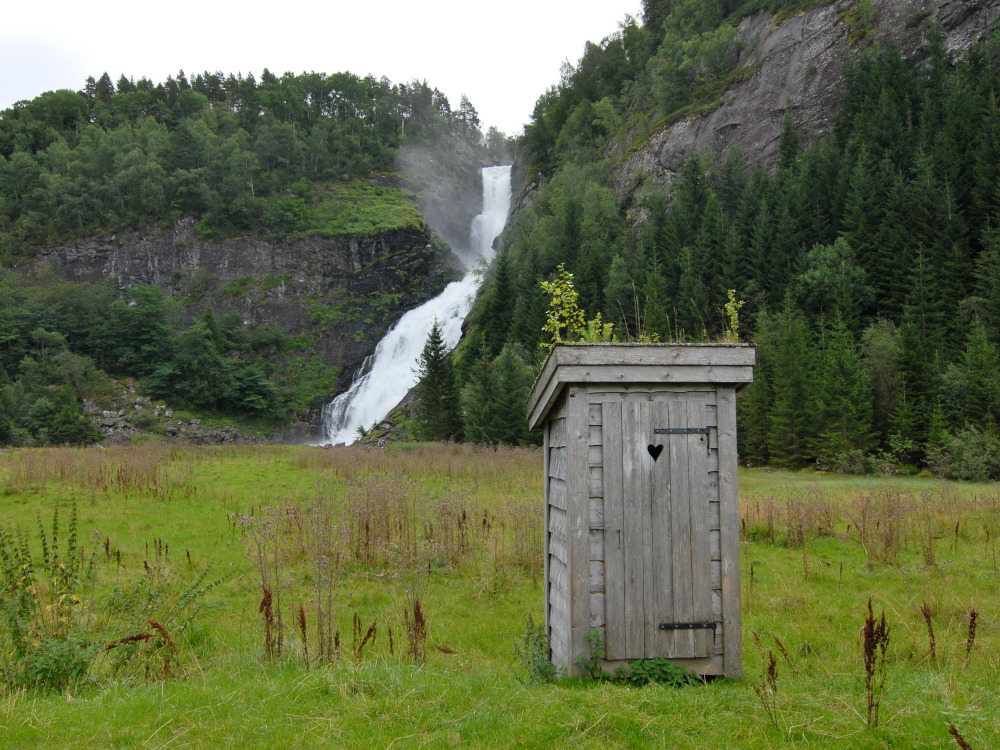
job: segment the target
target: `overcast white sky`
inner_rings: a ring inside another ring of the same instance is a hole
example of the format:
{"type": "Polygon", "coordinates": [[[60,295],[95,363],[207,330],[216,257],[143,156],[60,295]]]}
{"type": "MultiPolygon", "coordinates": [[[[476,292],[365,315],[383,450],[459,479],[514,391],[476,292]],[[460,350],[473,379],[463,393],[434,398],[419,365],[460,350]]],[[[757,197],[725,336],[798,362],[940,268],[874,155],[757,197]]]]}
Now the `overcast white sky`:
{"type": "Polygon", "coordinates": [[[204,70],[260,74],[265,66],[275,73],[308,71],[384,75],[394,83],[423,79],[444,93],[455,109],[463,92],[475,106],[485,129],[492,124],[511,135],[528,122],[537,97],[558,81],[561,61],[578,62],[586,40],[597,42],[615,31],[627,14],[638,15],[642,0],[507,0],[482,4],[465,0],[349,0],[222,3],[215,0],[159,2],[111,0],[52,0],[39,3],[7,2],[0,25],[0,110],[54,88],[82,89],[87,75],[98,77],[106,70],[115,82],[121,74],[160,82],[182,68],[190,78],[204,70]]]}

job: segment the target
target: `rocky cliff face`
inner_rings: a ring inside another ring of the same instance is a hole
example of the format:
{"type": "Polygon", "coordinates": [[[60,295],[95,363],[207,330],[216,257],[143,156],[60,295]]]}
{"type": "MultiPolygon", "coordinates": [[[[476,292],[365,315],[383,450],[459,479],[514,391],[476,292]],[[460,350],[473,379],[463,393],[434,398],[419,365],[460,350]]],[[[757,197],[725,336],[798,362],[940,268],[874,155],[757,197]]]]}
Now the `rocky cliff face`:
{"type": "Polygon", "coordinates": [[[276,241],[246,238],[209,242],[198,237],[194,220],[187,217],[169,225],[158,225],[112,236],[92,238],[38,252],[37,263],[54,263],[67,279],[93,282],[112,277],[121,288],[151,284],[160,285],[168,295],[187,300],[187,314],[193,318],[210,303],[216,313],[236,309],[247,323],[277,325],[291,334],[311,334],[316,353],[327,366],[341,368],[340,386],[345,386],[385,333],[404,312],[439,293],[451,278],[448,259],[451,251],[427,230],[412,228],[368,236],[312,237],[276,241]]]}
{"type": "MultiPolygon", "coordinates": [[[[690,153],[697,151],[724,155],[732,145],[738,147],[750,164],[768,167],[774,163],[786,110],[791,112],[806,143],[830,130],[843,86],[843,67],[853,36],[848,13],[856,3],[852,1],[829,4],[798,15],[775,27],[771,16],[760,14],[748,17],[740,24],[738,37],[743,46],[738,66],[754,73],[724,94],[715,109],[704,116],[681,120],[656,132],[641,145],[626,142],[613,147],[609,155],[616,164],[611,183],[621,199],[626,201],[646,179],[668,187],[690,153]]],[[[875,38],[883,42],[892,41],[906,59],[919,59],[929,26],[936,20],[947,34],[946,46],[953,55],[964,51],[1000,19],[1000,2],[991,0],[873,0],[875,38]]]]}

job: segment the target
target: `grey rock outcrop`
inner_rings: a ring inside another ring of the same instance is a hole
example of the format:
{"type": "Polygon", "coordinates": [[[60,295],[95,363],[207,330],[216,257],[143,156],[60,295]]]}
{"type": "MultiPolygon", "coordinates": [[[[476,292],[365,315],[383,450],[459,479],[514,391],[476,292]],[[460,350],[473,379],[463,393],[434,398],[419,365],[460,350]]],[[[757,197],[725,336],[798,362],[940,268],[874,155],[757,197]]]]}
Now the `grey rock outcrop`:
{"type": "Polygon", "coordinates": [[[84,409],[90,416],[94,424],[103,434],[101,445],[106,447],[130,444],[137,440],[144,440],[154,437],[169,440],[179,440],[198,445],[223,445],[227,443],[259,443],[284,440],[285,434],[276,435],[271,438],[245,434],[233,426],[209,427],[202,424],[202,420],[195,418],[176,418],[173,412],[163,403],[153,402],[149,397],[137,396],[134,384],[130,381],[118,384],[121,389],[114,398],[111,408],[101,409],[94,401],[84,400],[84,409]]]}
{"type": "MultiPolygon", "coordinates": [[[[624,202],[647,181],[669,187],[692,151],[724,155],[732,145],[740,149],[748,163],[768,168],[775,163],[785,113],[790,110],[806,145],[830,130],[843,87],[843,71],[852,32],[845,15],[856,3],[840,1],[798,14],[775,28],[773,18],[762,13],[744,19],[737,32],[742,48],[738,65],[750,75],[723,94],[714,110],[700,117],[684,118],[657,131],[636,149],[632,143],[618,144],[609,154],[616,163],[611,184],[624,202]]],[[[996,0],[873,0],[875,38],[883,42],[892,41],[905,58],[919,60],[930,23],[937,21],[946,33],[946,48],[953,54],[964,52],[1000,18],[1000,3],[996,0]]]]}
{"type": "Polygon", "coordinates": [[[409,309],[439,293],[453,276],[448,267],[449,249],[426,230],[414,228],[367,236],[311,237],[270,241],[251,237],[209,242],[199,237],[194,219],[184,218],[172,223],[104,237],[95,237],[37,252],[37,264],[52,263],[69,280],[96,282],[110,277],[122,288],[156,283],[169,295],[189,301],[184,310],[193,319],[209,302],[217,313],[236,309],[247,323],[278,326],[291,334],[307,333],[313,337],[315,352],[327,366],[341,368],[341,385],[345,385],[395,321],[409,309]]]}

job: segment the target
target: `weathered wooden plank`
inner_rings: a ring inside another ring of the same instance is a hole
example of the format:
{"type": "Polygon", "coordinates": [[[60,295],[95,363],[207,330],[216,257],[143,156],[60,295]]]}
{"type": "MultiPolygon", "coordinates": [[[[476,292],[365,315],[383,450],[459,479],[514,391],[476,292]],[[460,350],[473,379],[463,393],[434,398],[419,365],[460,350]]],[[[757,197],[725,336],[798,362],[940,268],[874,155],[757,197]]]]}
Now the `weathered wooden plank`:
{"type": "Polygon", "coordinates": [[[709,450],[717,452],[718,448],[718,433],[717,428],[713,430],[710,426],[709,431],[709,450]]]}
{"type": "Polygon", "coordinates": [[[657,400],[669,398],[685,398],[692,394],[703,394],[708,399],[714,399],[715,384],[683,383],[650,384],[642,383],[614,385],[601,384],[589,385],[588,400],[593,404],[627,400],[657,400]]]}
{"type": "Polygon", "coordinates": [[[549,587],[550,608],[552,616],[557,618],[560,625],[560,629],[568,629],[569,619],[568,598],[567,591],[550,582],[549,587]]]}
{"type": "Polygon", "coordinates": [[[590,593],[605,592],[605,562],[593,559],[590,563],[590,593]]]}
{"type": "Polygon", "coordinates": [[[603,450],[602,445],[593,443],[588,446],[588,466],[592,468],[600,468],[603,463],[603,450]]]}
{"type": "MultiPolygon", "coordinates": [[[[568,645],[562,640],[557,640],[553,639],[550,643],[552,656],[552,663],[562,671],[566,671],[569,660],[569,654],[568,645]]],[[[555,629],[551,629],[550,637],[555,634],[555,629]]]]}
{"type": "Polygon", "coordinates": [[[563,397],[563,393],[567,380],[555,376],[556,367],[552,357],[550,356],[543,367],[529,396],[528,407],[528,419],[530,430],[538,427],[550,412],[555,412],[559,407],[558,400],[563,397]]]}
{"type": "Polygon", "coordinates": [[[721,549],[721,532],[717,530],[710,530],[709,535],[709,539],[710,559],[715,560],[722,560],[721,549]]]}
{"type": "Polygon", "coordinates": [[[547,483],[548,487],[548,503],[553,506],[565,510],[567,506],[567,491],[565,481],[557,478],[550,478],[547,483]]]}
{"type": "Polygon", "coordinates": [[[604,519],[605,541],[604,550],[606,589],[606,653],[608,659],[622,659],[626,658],[625,645],[625,569],[623,543],[623,461],[622,410],[620,401],[603,404],[604,476],[604,519]]]}
{"type": "MultiPolygon", "coordinates": [[[[680,622],[694,622],[692,579],[692,544],[690,478],[688,468],[691,450],[686,435],[670,435],[668,444],[670,453],[670,474],[672,556],[671,571],[673,586],[674,620],[680,622]]],[[[693,631],[683,630],[674,632],[674,649],[670,656],[681,658],[695,658],[693,631]]],[[[689,426],[687,405],[683,403],[671,403],[669,427],[684,428],[689,426]]]]}
{"type": "Polygon", "coordinates": [[[712,619],[719,621],[723,621],[724,612],[723,611],[723,594],[719,591],[712,591],[712,619]]]}
{"type": "Polygon", "coordinates": [[[550,607],[549,596],[550,581],[549,526],[550,486],[552,482],[549,478],[549,455],[551,426],[547,424],[543,432],[543,458],[544,496],[543,529],[544,551],[543,555],[544,607],[544,630],[545,634],[551,634],[551,624],[549,614],[550,607]]]}
{"type": "Polygon", "coordinates": [[[568,564],[568,546],[566,540],[554,535],[550,534],[548,538],[549,542],[549,555],[559,560],[564,564],[568,564]]]}
{"type": "Polygon", "coordinates": [[[657,345],[629,344],[560,344],[555,347],[551,357],[560,368],[569,365],[609,365],[627,367],[704,365],[709,364],[713,366],[728,365],[753,366],[755,350],[747,344],[661,344],[657,345]]]}
{"type": "Polygon", "coordinates": [[[714,590],[721,590],[722,582],[722,576],[721,561],[711,561],[711,588],[714,590]]]}
{"type": "Polygon", "coordinates": [[[717,499],[714,501],[710,500],[708,506],[708,522],[710,530],[720,530],[720,504],[717,499]]]}
{"type": "Polygon", "coordinates": [[[559,628],[552,628],[550,634],[550,644],[552,651],[552,662],[557,666],[564,667],[568,660],[568,639],[567,641],[568,630],[564,630],[559,628]]]}
{"type": "Polygon", "coordinates": [[[567,464],[569,456],[569,449],[566,447],[554,447],[549,449],[549,476],[564,480],[568,479],[567,468],[567,464]]]}
{"type": "Polygon", "coordinates": [[[563,418],[549,421],[549,446],[553,448],[564,447],[566,444],[566,420],[563,418]]]}
{"type": "Polygon", "coordinates": [[[636,462],[640,464],[638,506],[637,510],[641,512],[643,577],[642,603],[643,613],[643,652],[648,658],[655,653],[659,622],[656,609],[656,579],[653,558],[653,529],[652,508],[654,460],[648,449],[653,431],[653,404],[640,403],[636,462]]]}
{"type": "Polygon", "coordinates": [[[567,397],[564,389],[555,400],[548,414],[548,419],[552,420],[561,419],[565,419],[567,404],[567,397]]]}
{"type": "Polygon", "coordinates": [[[723,387],[718,392],[719,444],[720,538],[719,542],[722,570],[721,615],[724,615],[725,673],[736,678],[742,676],[742,621],[740,591],[738,486],[737,481],[736,392],[734,387],[723,387]]]}
{"type": "MultiPolygon", "coordinates": [[[[711,614],[711,569],[708,545],[705,543],[709,536],[708,511],[708,498],[705,491],[707,479],[706,462],[708,455],[707,436],[692,434],[686,436],[689,450],[688,472],[691,522],[690,526],[692,542],[691,549],[693,612],[693,621],[707,621],[711,614]]],[[[714,639],[709,631],[696,630],[692,632],[694,643],[694,657],[711,656],[714,648],[714,639]]],[[[705,405],[691,400],[688,404],[688,425],[700,426],[699,421],[705,418],[705,405]]]]}
{"type": "Polygon", "coordinates": [[[568,569],[565,562],[555,555],[551,555],[552,559],[551,560],[552,573],[551,580],[559,582],[568,582],[568,569]]]}
{"type": "Polygon", "coordinates": [[[712,388],[711,392],[713,397],[706,404],[706,426],[714,427],[718,427],[717,404],[714,397],[716,393],[715,387],[709,386],[712,388]]]}
{"type": "Polygon", "coordinates": [[[566,671],[570,663],[569,638],[569,629],[568,625],[554,625],[549,629],[550,643],[553,664],[562,671],[566,671]]]}
{"type": "Polygon", "coordinates": [[[640,402],[631,402],[622,405],[623,517],[623,544],[625,552],[624,600],[625,616],[625,659],[645,658],[644,625],[644,565],[642,520],[643,488],[642,476],[644,472],[639,451],[645,452],[645,435],[640,434],[640,402]]]}
{"type": "Polygon", "coordinates": [[[718,471],[709,471],[707,474],[708,478],[707,485],[707,489],[710,502],[718,502],[719,496],[718,471]]]}
{"type": "Polygon", "coordinates": [[[604,493],[603,484],[603,468],[600,466],[592,466],[587,469],[588,487],[588,497],[595,498],[603,497],[604,493]]]}
{"type": "Polygon", "coordinates": [[[550,620],[552,623],[553,629],[561,633],[569,630],[569,609],[568,600],[565,592],[550,584],[549,598],[550,602],[550,620]]]}
{"type": "MultiPolygon", "coordinates": [[[[562,651],[561,646],[565,641],[565,629],[560,627],[553,627],[550,630],[549,634],[550,642],[553,652],[553,662],[557,664],[556,658],[556,654],[562,651]]],[[[557,615],[553,612],[552,617],[554,621],[557,617],[557,615]]]]}
{"type": "Polygon", "coordinates": [[[549,556],[552,557],[550,564],[550,575],[549,582],[550,586],[554,587],[563,592],[568,591],[568,570],[565,564],[555,556],[549,556]]]}
{"type": "Polygon", "coordinates": [[[564,658],[568,655],[568,629],[553,627],[550,636],[550,642],[553,652],[553,663],[559,665],[564,658]],[[558,655],[559,661],[556,660],[558,655]]]}
{"type": "Polygon", "coordinates": [[[604,593],[590,593],[590,628],[605,627],[605,597],[604,593]]]}
{"type": "Polygon", "coordinates": [[[719,451],[712,451],[707,457],[706,468],[708,472],[719,472],[719,451]]]}
{"type": "Polygon", "coordinates": [[[716,366],[694,365],[638,367],[618,364],[602,365],[564,365],[559,368],[557,379],[566,384],[608,384],[621,385],[635,383],[665,383],[682,384],[705,383],[739,384],[752,382],[753,367],[749,365],[722,365],[716,366]]]}
{"type": "Polygon", "coordinates": [[[603,530],[598,529],[590,530],[589,537],[589,560],[604,560],[604,537],[603,530]]]}
{"type": "MultiPolygon", "coordinates": [[[[671,512],[671,456],[669,447],[670,435],[657,435],[650,433],[650,445],[661,446],[662,453],[653,464],[651,510],[653,531],[652,546],[652,561],[655,592],[655,611],[657,622],[675,622],[673,598],[671,512]]],[[[651,658],[667,657],[674,652],[674,632],[657,630],[652,653],[646,654],[651,658]]],[[[652,423],[654,427],[670,427],[669,403],[665,400],[659,400],[653,404],[652,423]]]]}
{"type": "Polygon", "coordinates": [[[568,540],[568,535],[567,531],[568,525],[568,519],[567,512],[560,508],[550,505],[549,510],[549,533],[563,540],[568,540]]]}
{"type": "MultiPolygon", "coordinates": [[[[569,553],[571,637],[571,653],[574,663],[579,656],[587,653],[586,639],[589,617],[589,516],[589,491],[587,458],[586,451],[579,449],[585,446],[589,433],[588,405],[584,387],[570,386],[568,390],[567,421],[567,440],[569,445],[578,447],[567,456],[567,507],[569,526],[569,553]]],[[[580,668],[574,667],[571,673],[576,673],[580,668]]]]}
{"type": "Polygon", "coordinates": [[[603,424],[603,414],[601,405],[595,402],[590,398],[590,394],[588,390],[588,397],[589,409],[588,407],[589,424],[593,426],[603,424]]]}
{"type": "Polygon", "coordinates": [[[590,446],[600,446],[602,443],[602,425],[595,425],[591,424],[589,427],[588,444],[590,446]]]}
{"type": "Polygon", "coordinates": [[[589,523],[591,530],[604,530],[604,502],[602,498],[592,498],[590,500],[590,506],[589,523]]]}

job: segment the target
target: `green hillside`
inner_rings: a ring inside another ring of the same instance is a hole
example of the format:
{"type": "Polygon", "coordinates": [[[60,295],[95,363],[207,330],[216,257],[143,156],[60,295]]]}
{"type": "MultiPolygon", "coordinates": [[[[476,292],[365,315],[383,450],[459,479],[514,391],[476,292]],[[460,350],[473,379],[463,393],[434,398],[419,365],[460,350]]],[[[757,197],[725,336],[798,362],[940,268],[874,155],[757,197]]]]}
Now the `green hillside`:
{"type": "Polygon", "coordinates": [[[180,407],[224,415],[264,432],[300,420],[307,407],[334,392],[341,367],[316,356],[316,335],[343,335],[350,343],[369,346],[367,325],[387,326],[405,300],[426,295],[409,250],[434,244],[410,186],[393,173],[400,148],[428,150],[447,165],[457,150],[483,161],[507,140],[493,129],[484,137],[475,108],[465,97],[454,111],[443,93],[421,81],[402,84],[345,73],[272,74],[266,68],[260,77],[207,72],[188,78],[183,71],[159,84],[145,79],[88,79],[82,91],[49,91],[0,113],[0,407],[0,444],[88,443],[101,437],[82,412],[83,400],[118,411],[112,397],[122,389],[109,378],[137,381],[142,392],[180,407]],[[304,310],[251,317],[235,303],[266,305],[264,294],[293,280],[271,266],[219,285],[203,267],[175,276],[173,296],[158,286],[67,281],[57,267],[36,267],[35,258],[60,245],[117,246],[175,232],[171,223],[191,217],[197,223],[189,241],[218,243],[256,238],[294,253],[288,242],[347,237],[329,248],[349,245],[355,237],[371,246],[399,243],[385,251],[398,273],[415,277],[389,283],[369,277],[385,272],[378,263],[346,274],[332,294],[289,292],[304,310]]]}

